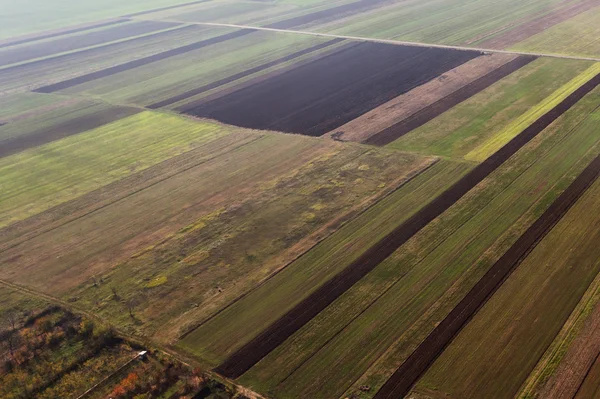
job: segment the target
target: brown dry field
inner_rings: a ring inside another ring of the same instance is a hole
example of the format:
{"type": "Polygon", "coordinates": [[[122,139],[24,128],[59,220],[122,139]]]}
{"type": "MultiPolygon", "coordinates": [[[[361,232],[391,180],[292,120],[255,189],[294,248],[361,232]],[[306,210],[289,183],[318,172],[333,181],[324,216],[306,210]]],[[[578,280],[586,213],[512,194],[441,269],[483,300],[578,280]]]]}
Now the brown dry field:
{"type": "Polygon", "coordinates": [[[516,55],[504,54],[494,54],[475,58],[406,93],[399,96],[328,133],[324,136],[340,140],[361,142],[389,127],[413,115],[422,109],[449,95],[457,90],[516,58],[516,55]]]}

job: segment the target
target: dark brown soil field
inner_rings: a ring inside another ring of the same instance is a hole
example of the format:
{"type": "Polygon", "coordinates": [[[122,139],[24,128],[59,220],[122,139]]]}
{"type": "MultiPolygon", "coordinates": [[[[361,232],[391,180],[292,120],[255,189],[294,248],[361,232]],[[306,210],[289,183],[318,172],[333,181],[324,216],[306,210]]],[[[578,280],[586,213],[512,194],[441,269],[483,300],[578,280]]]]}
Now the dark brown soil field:
{"type": "Polygon", "coordinates": [[[460,51],[369,43],[357,43],[346,49],[324,57],[262,82],[226,95],[199,106],[189,106],[181,111],[195,116],[216,119],[228,124],[263,130],[273,130],[317,136],[322,135],[352,120],[378,106],[434,78],[439,75],[480,55],[474,51],[460,51]]]}
{"type": "MultiPolygon", "coordinates": [[[[419,346],[384,385],[376,395],[376,399],[388,399],[403,397],[408,394],[412,386],[429,367],[462,328],[501,285],[510,274],[567,212],[598,177],[600,173],[600,156],[598,156],[549,207],[544,213],[511,247],[490,269],[448,315],[419,346]]],[[[588,92],[597,86],[600,82],[600,74],[523,132],[537,130],[536,134],[542,130],[588,92]]]]}
{"type": "Polygon", "coordinates": [[[508,63],[503,65],[484,76],[465,86],[407,118],[387,128],[365,140],[364,143],[381,146],[388,144],[402,136],[430,121],[455,106],[487,88],[496,82],[535,60],[537,57],[527,56],[521,56],[508,63]]]}
{"type": "Polygon", "coordinates": [[[93,115],[87,115],[71,119],[63,123],[53,125],[48,128],[42,128],[30,134],[7,140],[0,141],[0,158],[5,157],[20,152],[29,148],[36,147],[66,137],[84,132],[125,117],[133,115],[141,111],[140,109],[127,107],[117,107],[115,106],[93,115]]]}
{"type": "Polygon", "coordinates": [[[267,25],[268,28],[281,29],[291,29],[310,24],[323,23],[357,14],[379,6],[388,0],[360,0],[353,3],[342,5],[328,9],[314,12],[306,15],[295,17],[267,25]]]}
{"type": "Polygon", "coordinates": [[[88,30],[100,28],[104,27],[123,23],[128,21],[125,19],[119,19],[106,22],[94,24],[89,24],[77,28],[60,30],[49,32],[45,34],[37,35],[32,35],[15,40],[11,41],[7,41],[3,43],[0,43],[0,48],[3,48],[27,43],[40,40],[48,39],[60,36],[65,35],[82,32],[88,30]]]}
{"type": "Polygon", "coordinates": [[[180,25],[179,23],[155,21],[142,21],[124,25],[119,25],[109,29],[91,32],[86,34],[61,38],[48,42],[39,43],[0,51],[0,66],[3,66],[49,56],[56,54],[85,48],[140,35],[180,25]]]}
{"type": "Polygon", "coordinates": [[[145,65],[179,55],[192,51],[200,49],[204,47],[246,35],[255,31],[251,29],[242,29],[212,38],[204,40],[184,46],[169,50],[153,55],[108,68],[54,84],[42,87],[35,90],[36,92],[45,93],[51,93],[118,73],[130,70],[145,65]]]}
{"type": "Polygon", "coordinates": [[[488,39],[481,42],[478,46],[485,48],[496,49],[503,49],[513,45],[545,30],[555,25],[565,21],[593,8],[599,5],[596,0],[590,0],[584,2],[573,4],[566,8],[559,8],[548,14],[527,22],[516,28],[488,39]]]}
{"type": "MultiPolygon", "coordinates": [[[[578,89],[554,108],[531,125],[485,161],[477,166],[460,180],[392,232],[345,269],[327,282],[247,344],[241,348],[214,370],[230,379],[239,377],[334,301],[430,222],[447,210],[459,199],[484,179],[600,83],[600,74],[590,81],[578,89]]],[[[376,398],[399,398],[406,394],[415,381],[427,368],[454,335],[453,331],[436,329],[427,342],[438,343],[436,347],[429,345],[421,345],[417,351],[421,353],[411,357],[382,389],[376,398]],[[425,358],[422,354],[428,354],[430,358],[425,358]],[[435,338],[441,333],[440,338],[435,338]]],[[[570,198],[583,186],[581,193],[587,187],[586,178],[591,182],[596,176],[594,167],[600,167],[600,157],[578,179],[573,189],[567,190],[568,194],[561,196],[559,204],[566,203],[570,206],[570,198]]],[[[560,212],[564,205],[552,205],[550,216],[560,212]]],[[[458,330],[470,316],[459,312],[459,316],[466,316],[463,322],[458,324],[458,330]]],[[[535,233],[541,228],[537,222],[532,228],[535,233]]],[[[542,217],[541,220],[551,220],[559,216],[542,217]]],[[[495,266],[490,274],[495,277],[495,266]]],[[[531,237],[533,233],[527,233],[525,237],[531,237]]],[[[451,325],[456,329],[457,325],[454,321],[451,325]]],[[[546,228],[547,221],[541,226],[546,228]]]]}
{"type": "Polygon", "coordinates": [[[284,63],[310,53],[330,46],[345,40],[343,39],[334,39],[294,53],[284,57],[253,68],[248,69],[244,71],[201,87],[193,89],[181,94],[159,102],[149,105],[148,108],[153,109],[161,108],[200,94],[226,84],[253,74],[284,63]]]}

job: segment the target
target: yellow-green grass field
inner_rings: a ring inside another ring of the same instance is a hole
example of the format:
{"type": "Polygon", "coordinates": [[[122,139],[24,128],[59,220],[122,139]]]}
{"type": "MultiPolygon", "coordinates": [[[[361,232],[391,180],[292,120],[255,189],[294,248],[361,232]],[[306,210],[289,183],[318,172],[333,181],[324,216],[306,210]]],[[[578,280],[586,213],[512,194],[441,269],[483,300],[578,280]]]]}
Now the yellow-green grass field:
{"type": "Polygon", "coordinates": [[[13,98],[16,102],[8,106],[2,113],[6,116],[1,119],[3,124],[0,128],[0,157],[11,155],[21,151],[84,132],[135,114],[141,112],[140,108],[113,106],[103,102],[81,98],[70,98],[66,97],[33,93],[20,93],[18,94],[5,96],[4,102],[9,103],[13,98]]]}
{"type": "Polygon", "coordinates": [[[551,54],[569,54],[586,57],[600,57],[600,7],[596,7],[588,11],[559,24],[558,24],[511,47],[511,50],[546,53],[551,54]]]}
{"type": "MultiPolygon", "coordinates": [[[[446,212],[420,232],[385,261],[244,375],[239,381],[257,390],[278,398],[312,397],[317,398],[343,397],[355,394],[365,398],[370,397],[493,264],[569,184],[600,150],[599,139],[593,128],[595,117],[587,117],[597,106],[600,90],[595,90],[511,158],[446,212]],[[358,388],[366,384],[372,390],[362,393],[358,388]]],[[[203,326],[204,334],[194,342],[182,341],[186,345],[201,348],[218,348],[215,352],[226,353],[228,337],[209,333],[210,327],[221,327],[212,321],[203,326]]],[[[247,308],[246,312],[256,315],[260,309],[247,308]]]]}
{"type": "MultiPolygon", "coordinates": [[[[598,244],[600,233],[596,228],[600,220],[600,215],[595,211],[600,205],[600,183],[596,182],[548,235],[531,253],[448,347],[417,386],[435,390],[456,397],[513,398],[539,359],[558,333],[600,270],[598,244]]],[[[585,132],[596,132],[600,117],[600,112],[596,111],[569,133],[576,135],[585,132]]]]}
{"type": "Polygon", "coordinates": [[[389,144],[388,147],[406,151],[479,161],[484,159],[525,128],[541,115],[585,81],[591,77],[597,66],[591,62],[544,58],[540,58],[496,83],[480,93],[459,104],[438,117],[389,144]]]}
{"type": "Polygon", "coordinates": [[[176,116],[148,112],[144,112],[87,132],[4,158],[0,160],[0,184],[3,188],[0,194],[0,226],[3,227],[33,215],[177,155],[232,131],[215,123],[194,121],[176,116]]]}
{"type": "Polygon", "coordinates": [[[466,154],[465,159],[479,162],[483,161],[498,150],[546,113],[547,113],[580,87],[600,73],[600,63],[595,63],[583,72],[564,85],[559,88],[538,104],[519,117],[515,119],[506,127],[491,138],[466,154]]]}

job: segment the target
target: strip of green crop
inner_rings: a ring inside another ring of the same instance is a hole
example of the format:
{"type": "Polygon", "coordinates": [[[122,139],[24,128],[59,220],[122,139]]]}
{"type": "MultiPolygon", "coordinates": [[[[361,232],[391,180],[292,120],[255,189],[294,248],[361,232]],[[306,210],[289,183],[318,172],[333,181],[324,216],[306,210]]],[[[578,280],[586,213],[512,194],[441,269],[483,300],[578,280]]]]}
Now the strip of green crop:
{"type": "Polygon", "coordinates": [[[191,121],[178,116],[149,112],[144,112],[95,129],[1,159],[0,168],[0,228],[15,221],[23,219],[162,161],[189,150],[200,143],[215,139],[229,132],[228,128],[215,123],[191,121]]]}
{"type": "Polygon", "coordinates": [[[599,73],[600,73],[600,63],[595,63],[589,68],[553,93],[536,106],[515,120],[501,131],[496,134],[490,139],[471,151],[465,155],[465,159],[478,162],[482,162],[537,120],[562,101],[580,87],[599,73]]]}

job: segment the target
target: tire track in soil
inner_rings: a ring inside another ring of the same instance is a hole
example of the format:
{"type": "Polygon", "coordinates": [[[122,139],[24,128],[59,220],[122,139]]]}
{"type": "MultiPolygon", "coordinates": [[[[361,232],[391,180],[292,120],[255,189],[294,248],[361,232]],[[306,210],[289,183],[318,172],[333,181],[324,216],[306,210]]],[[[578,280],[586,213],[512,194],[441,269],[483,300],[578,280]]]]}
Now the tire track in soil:
{"type": "Polygon", "coordinates": [[[424,108],[410,116],[385,129],[363,141],[364,144],[383,146],[388,144],[403,136],[411,131],[420,127],[462,102],[481,92],[500,80],[532,62],[538,58],[534,56],[520,56],[515,59],[505,64],[476,80],[466,85],[445,97],[424,108]]]}
{"type": "MultiPolygon", "coordinates": [[[[488,271],[396,371],[375,395],[373,399],[393,399],[405,397],[417,381],[428,369],[459,332],[496,291],[500,288],[503,283],[537,245],[552,229],[586,191],[598,178],[600,174],[600,156],[599,154],[569,186],[488,271]]],[[[600,83],[600,74],[589,82],[595,82],[590,89],[582,92],[588,92],[600,83]]]]}
{"type": "Polygon", "coordinates": [[[217,81],[172,97],[162,101],[157,102],[148,106],[149,109],[156,109],[171,105],[175,103],[197,95],[243,78],[253,74],[281,64],[310,53],[316,51],[320,50],[341,42],[345,40],[343,39],[337,38],[311,47],[294,53],[281,58],[246,70],[223,79],[217,81]]]}
{"type": "Polygon", "coordinates": [[[156,62],[209,46],[246,35],[255,31],[252,29],[242,29],[236,31],[180,47],[162,52],[154,55],[131,61],[77,77],[53,84],[41,87],[32,91],[40,93],[51,93],[69,88],[78,85],[126,71],[134,69],[148,64],[156,62]]]}
{"type": "MultiPolygon", "coordinates": [[[[540,118],[482,163],[437,197],[367,251],[349,266],[326,282],[252,340],[244,345],[221,364],[214,369],[215,372],[232,379],[238,378],[333,302],[429,223],[444,212],[542,131],[570,108],[600,83],[600,73],[579,88],[551,110],[540,118]]],[[[404,367],[397,372],[384,390],[377,394],[377,399],[402,397],[398,393],[406,386],[411,386],[438,354],[439,350],[426,361],[419,356],[413,358],[414,365],[408,370],[413,373],[408,375],[404,367]]]]}

